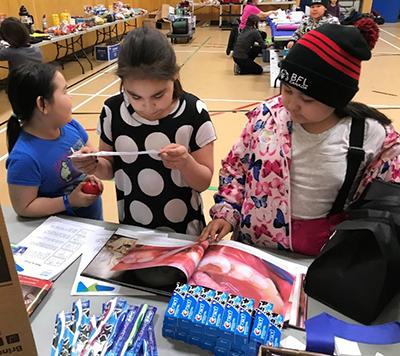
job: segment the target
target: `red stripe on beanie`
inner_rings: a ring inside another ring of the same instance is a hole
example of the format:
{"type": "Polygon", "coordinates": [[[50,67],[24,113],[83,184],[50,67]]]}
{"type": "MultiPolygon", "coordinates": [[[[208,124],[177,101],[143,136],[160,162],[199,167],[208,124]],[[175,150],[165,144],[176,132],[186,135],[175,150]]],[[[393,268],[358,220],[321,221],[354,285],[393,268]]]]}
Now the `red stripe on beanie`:
{"type": "Polygon", "coordinates": [[[303,39],[299,39],[298,43],[309,49],[316,54],[322,59],[336,69],[342,72],[348,76],[358,81],[359,80],[360,72],[356,73],[335,60],[330,57],[314,44],[303,39]]]}
{"type": "MultiPolygon", "coordinates": [[[[310,33],[310,35],[303,39],[313,43],[319,47],[325,52],[335,59],[351,69],[355,72],[359,74],[361,69],[361,61],[357,60],[358,64],[353,62],[346,57],[350,56],[351,57],[348,53],[343,50],[340,51],[340,53],[330,47],[328,43],[327,45],[322,39],[318,38],[319,36],[314,37],[314,33],[310,33]]],[[[315,34],[317,33],[315,30],[315,34]]]]}
{"type": "Polygon", "coordinates": [[[333,41],[330,38],[318,31],[313,31],[308,33],[308,35],[312,35],[319,38],[321,40],[326,44],[329,46],[339,54],[350,61],[354,64],[358,66],[360,66],[361,60],[351,55],[343,49],[340,47],[333,41]]]}

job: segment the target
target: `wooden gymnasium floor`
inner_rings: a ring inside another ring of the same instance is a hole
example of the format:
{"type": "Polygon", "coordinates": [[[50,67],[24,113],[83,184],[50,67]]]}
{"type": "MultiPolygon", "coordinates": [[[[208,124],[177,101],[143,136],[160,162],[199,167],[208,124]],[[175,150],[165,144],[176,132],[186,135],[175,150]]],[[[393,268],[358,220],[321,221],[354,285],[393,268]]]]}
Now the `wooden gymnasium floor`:
{"type": "MultiPolygon", "coordinates": [[[[279,93],[279,89],[269,88],[269,73],[258,76],[233,76],[233,59],[225,55],[225,50],[229,33],[216,27],[198,27],[191,44],[174,44],[178,60],[182,67],[181,78],[184,89],[195,94],[204,100],[208,107],[219,138],[215,144],[215,171],[211,186],[203,195],[205,211],[208,219],[208,210],[213,201],[212,197],[218,182],[218,171],[220,162],[238,136],[245,122],[244,112],[215,112],[215,110],[241,110],[253,108],[259,101],[279,93]]],[[[381,37],[375,49],[371,60],[363,64],[360,91],[355,99],[368,104],[384,106],[400,106],[400,23],[385,25],[381,27],[381,37]]],[[[97,146],[98,138],[95,132],[98,116],[104,100],[109,96],[117,93],[119,89],[119,79],[114,75],[115,64],[96,62],[93,71],[87,71],[85,75],[80,75],[79,65],[73,62],[67,64],[63,72],[68,81],[73,102],[74,117],[78,119],[89,132],[90,140],[97,146]]],[[[6,124],[0,125],[0,177],[1,205],[10,206],[6,181],[5,161],[7,157],[6,140],[6,124]]],[[[107,221],[117,222],[117,212],[113,181],[107,181],[105,185],[105,191],[103,195],[104,216],[107,221]]],[[[0,122],[7,120],[10,114],[10,108],[4,90],[0,94],[0,122]]],[[[395,109],[383,110],[394,122],[396,127],[400,130],[400,109],[395,109]]]]}

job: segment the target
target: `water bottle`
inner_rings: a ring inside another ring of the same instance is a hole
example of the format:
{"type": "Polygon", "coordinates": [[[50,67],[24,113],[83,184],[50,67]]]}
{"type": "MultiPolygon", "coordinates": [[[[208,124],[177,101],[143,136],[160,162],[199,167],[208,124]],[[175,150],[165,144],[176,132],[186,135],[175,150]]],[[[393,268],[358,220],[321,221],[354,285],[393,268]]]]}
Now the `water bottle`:
{"type": "Polygon", "coordinates": [[[23,23],[29,27],[30,21],[29,13],[24,5],[22,5],[19,10],[19,15],[21,23],[23,23]]]}
{"type": "Polygon", "coordinates": [[[47,18],[46,20],[46,16],[45,13],[42,17],[42,21],[41,19],[42,25],[42,29],[44,32],[48,29],[47,18]]]}
{"type": "Polygon", "coordinates": [[[33,31],[33,18],[28,12],[25,6],[23,5],[22,5],[19,10],[19,15],[21,23],[25,24],[31,34],[33,31]]]}

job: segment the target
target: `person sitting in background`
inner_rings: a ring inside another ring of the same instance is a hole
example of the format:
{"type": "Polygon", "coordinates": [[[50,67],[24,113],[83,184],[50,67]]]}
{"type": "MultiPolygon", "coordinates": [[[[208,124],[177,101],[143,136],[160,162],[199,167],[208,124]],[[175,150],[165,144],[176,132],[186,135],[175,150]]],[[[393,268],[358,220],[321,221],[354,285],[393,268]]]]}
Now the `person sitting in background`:
{"type": "Polygon", "coordinates": [[[235,45],[233,55],[233,59],[238,68],[235,67],[235,74],[263,74],[263,67],[256,63],[255,59],[262,50],[266,48],[265,39],[263,39],[258,29],[259,17],[255,15],[250,15],[247,20],[246,27],[240,32],[235,45]]]}
{"type": "Polygon", "coordinates": [[[339,0],[330,0],[327,8],[327,12],[331,15],[341,20],[342,16],[340,12],[339,0]]]}
{"type": "Polygon", "coordinates": [[[310,15],[306,17],[299,27],[294,33],[291,40],[287,43],[287,48],[292,48],[295,43],[306,33],[328,23],[335,24],[340,24],[338,18],[331,15],[327,12],[328,4],[328,0],[308,0],[308,6],[310,6],[310,15]]]}
{"type": "Polygon", "coordinates": [[[248,18],[252,15],[254,15],[258,16],[260,20],[264,20],[269,16],[276,13],[276,11],[270,11],[264,12],[260,10],[257,6],[259,2],[259,0],[247,0],[246,6],[244,8],[243,13],[241,17],[241,21],[239,26],[239,30],[243,30],[246,26],[248,18]]]}
{"type": "Polygon", "coordinates": [[[0,61],[8,61],[8,65],[10,71],[24,64],[31,63],[38,63],[43,62],[43,58],[39,48],[37,47],[32,47],[29,42],[29,32],[26,26],[20,22],[17,18],[9,17],[0,23],[0,37],[10,45],[1,47],[0,48],[0,61]]]}

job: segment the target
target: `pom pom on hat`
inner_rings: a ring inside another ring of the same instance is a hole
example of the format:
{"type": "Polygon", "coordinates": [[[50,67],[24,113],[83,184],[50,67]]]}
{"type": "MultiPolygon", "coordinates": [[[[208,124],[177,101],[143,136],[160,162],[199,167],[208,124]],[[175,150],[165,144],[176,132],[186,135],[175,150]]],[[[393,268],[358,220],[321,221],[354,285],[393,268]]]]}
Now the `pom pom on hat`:
{"type": "Polygon", "coordinates": [[[360,19],[354,23],[354,26],[358,28],[361,33],[368,44],[370,49],[372,50],[377,42],[379,37],[379,28],[375,22],[370,18],[365,17],[360,19]]]}

